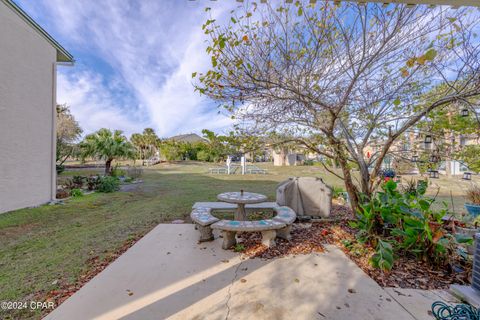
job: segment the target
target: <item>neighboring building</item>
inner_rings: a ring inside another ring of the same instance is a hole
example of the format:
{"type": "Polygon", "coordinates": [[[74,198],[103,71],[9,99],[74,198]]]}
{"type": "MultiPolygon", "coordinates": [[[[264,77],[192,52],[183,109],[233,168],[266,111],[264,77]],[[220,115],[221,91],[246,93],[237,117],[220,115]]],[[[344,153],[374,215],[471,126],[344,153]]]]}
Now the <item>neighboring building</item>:
{"type": "Polygon", "coordinates": [[[190,143],[207,142],[208,140],[194,133],[190,133],[192,134],[183,134],[171,137],[166,140],[170,140],[178,142],[190,143]]]}
{"type": "MultiPolygon", "coordinates": [[[[433,154],[438,147],[442,145],[450,146],[450,154],[453,154],[464,146],[469,145],[480,145],[480,140],[479,136],[474,134],[470,135],[458,135],[447,138],[452,141],[446,141],[446,138],[436,137],[432,137],[432,143],[425,143],[425,134],[421,134],[410,131],[393,143],[389,151],[382,164],[382,168],[390,168],[400,160],[407,162],[411,160],[414,155],[419,155],[423,153],[433,154]]],[[[438,165],[438,169],[441,174],[450,175],[463,175],[464,172],[470,171],[466,165],[454,159],[441,159],[446,157],[446,151],[440,151],[439,155],[441,160],[438,165]]],[[[365,157],[369,158],[380,152],[385,141],[381,140],[374,140],[364,149],[365,157]]],[[[408,173],[418,173],[417,165],[412,162],[412,170],[408,173]]]]}
{"type": "Polygon", "coordinates": [[[270,152],[273,162],[274,166],[293,166],[302,165],[306,159],[306,154],[309,154],[309,150],[302,146],[289,144],[287,145],[278,145],[274,147],[271,145],[266,146],[270,152]]]}
{"type": "Polygon", "coordinates": [[[20,208],[42,204],[56,199],[56,172],[55,168],[56,156],[56,67],[58,63],[73,64],[73,57],[11,0],[0,0],[0,213],[20,208]]]}

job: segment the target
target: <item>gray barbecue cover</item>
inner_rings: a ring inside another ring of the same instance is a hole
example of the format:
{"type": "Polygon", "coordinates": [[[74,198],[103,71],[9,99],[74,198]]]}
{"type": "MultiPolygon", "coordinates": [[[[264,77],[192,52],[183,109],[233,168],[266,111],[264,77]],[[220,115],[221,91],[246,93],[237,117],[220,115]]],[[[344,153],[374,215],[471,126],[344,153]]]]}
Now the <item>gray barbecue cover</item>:
{"type": "Polygon", "coordinates": [[[291,178],[279,184],[277,188],[276,201],[280,206],[287,206],[291,208],[296,212],[298,216],[329,217],[332,204],[332,189],[326,185],[321,178],[309,177],[297,177],[295,178],[291,178]]]}

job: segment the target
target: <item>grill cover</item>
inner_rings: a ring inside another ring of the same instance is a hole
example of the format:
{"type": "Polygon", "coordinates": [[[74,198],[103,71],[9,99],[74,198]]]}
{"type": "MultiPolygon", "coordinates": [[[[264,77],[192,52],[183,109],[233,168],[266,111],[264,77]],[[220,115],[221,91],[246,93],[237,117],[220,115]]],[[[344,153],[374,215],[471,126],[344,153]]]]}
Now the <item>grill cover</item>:
{"type": "Polygon", "coordinates": [[[276,202],[281,206],[287,206],[291,208],[296,212],[298,216],[329,217],[332,204],[332,189],[326,185],[321,178],[311,177],[295,177],[282,182],[278,185],[276,195],[276,202]]]}

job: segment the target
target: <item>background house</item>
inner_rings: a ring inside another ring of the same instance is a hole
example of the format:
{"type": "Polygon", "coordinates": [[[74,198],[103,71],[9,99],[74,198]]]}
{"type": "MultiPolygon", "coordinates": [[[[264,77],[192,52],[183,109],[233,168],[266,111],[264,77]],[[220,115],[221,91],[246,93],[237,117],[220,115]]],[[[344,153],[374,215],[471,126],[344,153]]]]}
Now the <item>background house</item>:
{"type": "Polygon", "coordinates": [[[24,207],[38,205],[55,199],[56,191],[56,133],[55,129],[56,111],[56,68],[58,63],[73,64],[73,57],[11,0],[0,0],[0,213],[24,207]]]}

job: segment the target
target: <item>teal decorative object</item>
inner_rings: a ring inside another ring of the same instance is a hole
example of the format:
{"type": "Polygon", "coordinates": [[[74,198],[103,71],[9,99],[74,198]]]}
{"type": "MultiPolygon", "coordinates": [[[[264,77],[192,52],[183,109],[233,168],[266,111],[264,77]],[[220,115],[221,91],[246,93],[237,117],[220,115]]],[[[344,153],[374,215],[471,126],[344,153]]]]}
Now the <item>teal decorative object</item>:
{"type": "Polygon", "coordinates": [[[468,213],[474,217],[478,217],[476,216],[480,215],[480,205],[470,204],[465,203],[464,206],[468,212],[468,213]]]}
{"type": "Polygon", "coordinates": [[[437,301],[432,304],[432,313],[436,320],[480,320],[480,311],[469,305],[465,304],[459,304],[455,306],[451,306],[441,301],[437,301]]]}

